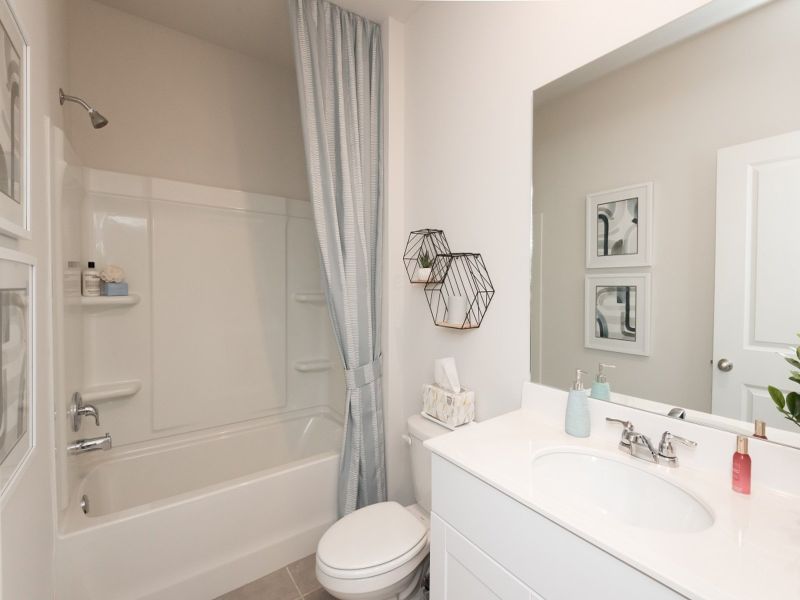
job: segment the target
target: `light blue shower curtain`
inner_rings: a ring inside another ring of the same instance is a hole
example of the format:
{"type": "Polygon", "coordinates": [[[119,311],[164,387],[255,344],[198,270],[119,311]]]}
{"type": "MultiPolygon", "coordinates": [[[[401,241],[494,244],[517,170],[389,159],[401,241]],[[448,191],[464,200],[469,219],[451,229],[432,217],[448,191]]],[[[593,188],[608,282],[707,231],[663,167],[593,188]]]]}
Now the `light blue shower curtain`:
{"type": "Polygon", "coordinates": [[[345,427],[340,466],[338,498],[340,516],[361,507],[386,500],[386,485],[381,377],[381,265],[383,188],[382,59],[381,34],[379,25],[323,0],[288,0],[292,23],[299,90],[310,189],[326,287],[327,302],[345,368],[347,391],[345,427]]]}

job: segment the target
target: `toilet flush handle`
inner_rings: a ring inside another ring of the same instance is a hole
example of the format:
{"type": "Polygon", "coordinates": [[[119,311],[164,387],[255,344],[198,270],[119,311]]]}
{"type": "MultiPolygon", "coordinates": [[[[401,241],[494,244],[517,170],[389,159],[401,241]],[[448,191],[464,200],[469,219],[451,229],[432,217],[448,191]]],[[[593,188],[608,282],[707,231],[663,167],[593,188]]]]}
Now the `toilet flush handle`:
{"type": "Polygon", "coordinates": [[[412,441],[409,435],[405,434],[404,433],[401,437],[401,438],[407,445],[411,446],[412,442],[412,441]]]}

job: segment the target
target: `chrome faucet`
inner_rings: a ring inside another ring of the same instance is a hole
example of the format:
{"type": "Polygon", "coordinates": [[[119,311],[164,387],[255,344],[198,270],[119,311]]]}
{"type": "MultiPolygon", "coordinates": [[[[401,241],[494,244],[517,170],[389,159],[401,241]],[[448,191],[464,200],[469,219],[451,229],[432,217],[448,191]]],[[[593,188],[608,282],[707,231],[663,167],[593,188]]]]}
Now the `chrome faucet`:
{"type": "Polygon", "coordinates": [[[71,420],[72,431],[76,432],[80,430],[81,422],[83,417],[90,417],[94,419],[96,427],[100,425],[99,417],[99,413],[95,406],[87,404],[83,404],[83,400],[80,392],[75,392],[72,397],[72,400],[69,412],[69,416],[71,420]]]}
{"type": "Polygon", "coordinates": [[[639,432],[635,431],[633,424],[629,421],[606,417],[606,421],[622,424],[623,428],[618,448],[622,451],[627,453],[634,457],[649,461],[658,464],[659,462],[659,455],[649,438],[645,435],[639,432]],[[641,449],[646,449],[648,456],[640,456],[637,451],[641,449]]]}
{"type": "Polygon", "coordinates": [[[668,410],[667,416],[678,419],[685,420],[687,414],[685,409],[679,407],[675,407],[668,410]]]}
{"type": "Polygon", "coordinates": [[[672,444],[673,439],[689,447],[697,447],[697,442],[673,434],[668,431],[665,431],[662,436],[658,450],[659,462],[670,467],[678,467],[678,459],[672,444]]]}
{"type": "Polygon", "coordinates": [[[110,450],[112,447],[112,439],[110,434],[106,433],[104,436],[77,440],[67,446],[67,450],[68,454],[75,455],[97,450],[110,450]]]}

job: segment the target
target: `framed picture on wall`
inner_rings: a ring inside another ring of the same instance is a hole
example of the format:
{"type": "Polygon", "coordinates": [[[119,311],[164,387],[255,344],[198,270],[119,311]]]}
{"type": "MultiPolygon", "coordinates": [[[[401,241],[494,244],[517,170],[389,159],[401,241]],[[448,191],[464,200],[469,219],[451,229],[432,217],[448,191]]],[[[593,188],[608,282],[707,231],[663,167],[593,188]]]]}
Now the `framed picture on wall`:
{"type": "Polygon", "coordinates": [[[610,274],[587,275],[585,282],[585,348],[648,356],[650,351],[651,312],[650,308],[651,286],[651,277],[649,273],[616,273],[610,274]]]}
{"type": "Polygon", "coordinates": [[[34,260],[30,257],[12,250],[0,249],[0,492],[5,491],[9,483],[24,464],[33,446],[32,415],[32,387],[34,362],[33,357],[33,305],[34,260]]]}
{"type": "Polygon", "coordinates": [[[14,238],[29,238],[29,175],[28,168],[29,146],[28,73],[28,46],[19,24],[6,0],[0,0],[0,229],[0,233],[14,238]]]}
{"type": "Polygon", "coordinates": [[[590,269],[595,268],[611,268],[652,266],[652,227],[653,183],[649,182],[606,191],[588,194],[586,200],[586,267],[590,269]]]}

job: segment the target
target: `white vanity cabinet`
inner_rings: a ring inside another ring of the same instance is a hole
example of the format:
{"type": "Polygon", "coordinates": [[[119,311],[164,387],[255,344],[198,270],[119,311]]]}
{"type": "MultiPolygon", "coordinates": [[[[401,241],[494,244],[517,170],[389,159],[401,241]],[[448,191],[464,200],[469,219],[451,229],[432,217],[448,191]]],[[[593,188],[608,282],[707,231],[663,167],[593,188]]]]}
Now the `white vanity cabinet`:
{"type": "Polygon", "coordinates": [[[433,502],[431,522],[431,600],[617,600],[621,598],[645,598],[649,600],[678,600],[683,596],[565,529],[441,457],[433,455],[433,502]]]}

